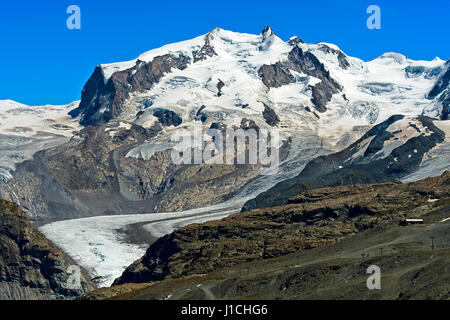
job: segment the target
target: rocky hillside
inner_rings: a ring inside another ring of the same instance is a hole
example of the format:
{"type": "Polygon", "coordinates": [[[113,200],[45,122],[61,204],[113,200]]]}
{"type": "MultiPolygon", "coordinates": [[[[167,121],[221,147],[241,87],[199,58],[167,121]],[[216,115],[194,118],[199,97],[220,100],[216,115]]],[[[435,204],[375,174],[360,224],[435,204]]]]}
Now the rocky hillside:
{"type": "Polygon", "coordinates": [[[0,299],[12,300],[21,299],[72,299],[80,296],[94,287],[82,276],[80,289],[71,289],[67,287],[68,277],[67,269],[71,263],[66,259],[61,251],[46,240],[44,236],[31,226],[26,215],[16,204],[2,200],[0,202],[0,299]]]}
{"type": "Polygon", "coordinates": [[[132,264],[114,284],[150,282],[169,278],[178,278],[190,275],[209,273],[219,269],[227,268],[247,262],[267,259],[282,256],[332,244],[370,229],[396,225],[405,217],[418,218],[429,212],[449,205],[450,195],[450,171],[439,177],[426,179],[413,183],[405,184],[394,182],[361,186],[345,186],[317,189],[299,193],[289,199],[287,205],[264,209],[257,209],[233,215],[222,220],[187,226],[161,238],[151,245],[144,256],[132,264]]]}

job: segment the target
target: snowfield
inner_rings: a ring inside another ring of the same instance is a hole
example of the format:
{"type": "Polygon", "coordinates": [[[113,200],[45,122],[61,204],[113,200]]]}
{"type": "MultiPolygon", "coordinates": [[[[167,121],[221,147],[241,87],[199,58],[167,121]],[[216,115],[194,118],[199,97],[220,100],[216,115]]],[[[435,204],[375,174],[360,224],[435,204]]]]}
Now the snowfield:
{"type": "Polygon", "coordinates": [[[78,131],[81,127],[77,119],[68,115],[68,112],[72,110],[78,106],[79,102],[74,102],[68,105],[58,106],[49,105],[41,106],[29,106],[9,100],[0,100],[0,180],[6,181],[12,178],[11,172],[15,170],[16,165],[26,160],[30,160],[36,152],[61,145],[66,142],[72,137],[74,132],[78,131]]]}

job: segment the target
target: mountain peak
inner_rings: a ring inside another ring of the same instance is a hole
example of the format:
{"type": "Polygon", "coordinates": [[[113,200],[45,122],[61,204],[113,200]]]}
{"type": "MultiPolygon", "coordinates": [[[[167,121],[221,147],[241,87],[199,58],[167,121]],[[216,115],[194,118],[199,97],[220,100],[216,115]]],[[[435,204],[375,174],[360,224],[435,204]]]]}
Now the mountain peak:
{"type": "Polygon", "coordinates": [[[293,46],[297,45],[301,43],[304,43],[304,41],[297,36],[294,36],[290,38],[287,42],[289,45],[293,46]]]}
{"type": "MultiPolygon", "coordinates": [[[[436,113],[437,108],[433,101],[425,98],[437,77],[439,64],[421,61],[405,71],[414,61],[396,53],[387,53],[371,62],[367,62],[346,56],[338,46],[323,42],[312,44],[305,43],[297,36],[285,41],[279,38],[270,26],[265,26],[260,34],[242,33],[216,28],[196,38],[166,45],[143,53],[137,58],[144,63],[137,64],[137,59],[124,62],[102,65],[98,72],[94,72],[83,93],[79,108],[82,124],[93,124],[121,117],[134,117],[133,113],[147,109],[149,115],[154,108],[166,108],[171,104],[187,122],[191,119],[191,111],[195,113],[199,106],[207,105],[211,120],[219,114],[219,109],[233,114],[237,117],[236,106],[245,109],[242,113],[262,113],[264,109],[261,97],[270,101],[269,106],[281,114],[290,112],[288,105],[297,105],[300,101],[309,108],[304,110],[309,114],[312,107],[325,113],[327,103],[340,106],[343,98],[349,104],[348,115],[372,123],[381,120],[385,103],[378,96],[392,95],[397,103],[399,92],[403,93],[401,106],[406,114],[417,112],[410,102],[411,97],[408,91],[415,90],[414,97],[422,97],[421,101],[428,111],[436,113]],[[360,90],[365,94],[372,95],[376,101],[369,102],[362,115],[360,111],[360,90]],[[191,97],[186,103],[179,98],[181,94],[191,97]],[[403,82],[394,84],[391,76],[397,77],[403,82]],[[216,85],[226,84],[222,92],[216,85]],[[288,87],[294,93],[285,96],[288,87]],[[107,87],[108,82],[114,73],[116,76],[107,87]],[[122,86],[122,78],[127,79],[127,84],[122,86]],[[417,81],[417,77],[423,77],[424,83],[417,81]],[[305,78],[302,73],[314,78],[305,78]],[[387,75],[380,79],[380,73],[387,75]],[[328,79],[327,86],[322,79],[328,79]],[[336,95],[341,90],[343,95],[336,95]],[[406,86],[413,89],[404,90],[406,86]],[[282,86],[287,88],[275,89],[282,86]],[[182,103],[183,109],[178,108],[182,103]]],[[[335,117],[335,113],[329,112],[330,117],[335,117]]]]}
{"type": "Polygon", "coordinates": [[[272,28],[268,25],[261,31],[260,35],[265,36],[265,37],[270,36],[275,34],[272,28]]]}

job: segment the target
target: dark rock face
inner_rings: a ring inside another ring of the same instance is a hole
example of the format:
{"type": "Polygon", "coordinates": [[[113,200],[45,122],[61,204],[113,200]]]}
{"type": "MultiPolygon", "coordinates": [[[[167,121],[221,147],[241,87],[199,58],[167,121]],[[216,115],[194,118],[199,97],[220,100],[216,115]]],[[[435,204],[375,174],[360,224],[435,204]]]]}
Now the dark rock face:
{"type": "Polygon", "coordinates": [[[275,88],[280,87],[287,84],[295,82],[295,77],[290,73],[289,69],[280,62],[275,63],[277,64],[269,65],[264,65],[259,68],[258,73],[262,80],[265,85],[269,88],[275,88]]]}
{"type": "Polygon", "coordinates": [[[440,95],[438,100],[442,105],[443,109],[441,115],[441,120],[449,120],[450,112],[450,60],[446,62],[447,67],[447,71],[440,77],[428,95],[428,99],[434,99],[440,95]]]}
{"type": "Polygon", "coordinates": [[[222,123],[217,122],[213,122],[212,124],[211,122],[210,129],[218,130],[223,131],[227,130],[226,129],[226,125],[225,125],[222,123]]]}
{"type": "Polygon", "coordinates": [[[81,119],[80,123],[84,125],[90,125],[102,122],[106,122],[118,116],[122,110],[122,104],[128,98],[130,93],[144,91],[149,89],[174,68],[181,70],[185,69],[189,63],[189,58],[185,56],[173,57],[168,54],[156,57],[150,62],[137,61],[135,67],[114,73],[105,84],[101,68],[97,67],[85,86],[82,91],[80,106],[70,114],[73,116],[81,115],[81,119]]]}
{"type": "Polygon", "coordinates": [[[104,77],[100,66],[97,66],[93,73],[84,86],[81,94],[82,98],[79,107],[73,110],[69,113],[72,117],[76,117],[82,114],[87,119],[93,117],[95,114],[96,110],[89,110],[89,105],[98,103],[97,96],[101,94],[101,92],[106,90],[104,81],[104,77]]]}
{"type": "Polygon", "coordinates": [[[0,199],[0,289],[0,299],[60,299],[77,298],[93,287],[82,276],[80,289],[71,289],[67,288],[68,277],[67,268],[71,264],[63,259],[62,252],[47,241],[43,235],[31,226],[25,213],[14,204],[0,199]]]}
{"type": "Polygon", "coordinates": [[[321,80],[327,80],[331,82],[337,89],[340,86],[331,79],[329,73],[325,68],[323,64],[319,61],[315,55],[308,51],[304,52],[300,47],[296,46],[291,51],[288,56],[288,67],[293,70],[299,72],[304,73],[308,75],[313,76],[321,80]]]}
{"type": "Polygon", "coordinates": [[[321,81],[321,82],[312,87],[311,86],[312,92],[312,98],[311,100],[315,107],[318,112],[324,112],[327,110],[326,107],[327,102],[331,100],[333,93],[336,93],[335,89],[331,84],[330,86],[330,82],[325,81],[321,81]]]}
{"type": "MultiPolygon", "coordinates": [[[[450,68],[447,68],[447,71],[439,78],[428,95],[428,99],[429,97],[431,99],[436,97],[445,90],[449,86],[450,82],[450,68]]],[[[446,65],[450,66],[450,59],[446,64],[446,65]]]]}
{"type": "Polygon", "coordinates": [[[296,36],[292,38],[287,41],[287,43],[291,46],[295,46],[301,43],[304,43],[304,41],[298,37],[296,36]]]}
{"type": "Polygon", "coordinates": [[[182,122],[182,118],[176,113],[170,110],[163,109],[159,109],[154,112],[154,116],[157,117],[162,126],[172,126],[170,125],[176,126],[180,125],[182,122]]]}
{"type": "Polygon", "coordinates": [[[340,50],[338,53],[338,60],[339,64],[342,69],[346,69],[351,66],[346,56],[340,50]]]}
{"type": "Polygon", "coordinates": [[[270,26],[266,26],[260,33],[261,35],[265,37],[270,37],[268,36],[274,35],[274,31],[273,30],[270,26]]]}
{"type": "Polygon", "coordinates": [[[392,138],[392,133],[386,131],[389,125],[403,118],[401,115],[396,115],[375,126],[360,139],[345,149],[337,153],[325,156],[321,156],[309,162],[297,177],[280,182],[269,190],[248,201],[243,207],[242,211],[250,210],[256,208],[263,208],[286,204],[289,198],[299,192],[311,189],[333,186],[376,183],[398,179],[416,170],[422,161],[424,154],[445,139],[445,133],[435,126],[430,118],[424,117],[418,118],[430,134],[423,133],[411,139],[394,149],[389,156],[383,158],[376,153],[383,147],[384,142],[392,138]],[[359,150],[358,146],[363,140],[373,137],[363,156],[360,160],[353,160],[352,156],[359,150]]]}
{"type": "MultiPolygon", "coordinates": [[[[169,277],[176,278],[208,273],[219,269],[228,268],[249,261],[273,258],[335,243],[358,232],[399,222],[405,214],[409,215],[424,204],[424,199],[440,199],[443,205],[447,204],[450,197],[450,172],[446,172],[441,177],[431,178],[408,184],[393,182],[361,186],[345,186],[312,190],[295,194],[286,205],[264,209],[258,209],[233,215],[222,220],[187,226],[161,238],[151,245],[144,256],[127,268],[120,278],[116,279],[114,284],[135,283],[158,281],[169,277]]],[[[420,215],[426,212],[418,210],[416,214],[420,215]]]]}
{"type": "Polygon", "coordinates": [[[364,154],[365,157],[375,154],[383,148],[385,142],[394,136],[394,134],[386,130],[390,125],[404,118],[404,116],[400,115],[394,115],[384,122],[374,127],[367,132],[360,140],[364,140],[371,137],[374,137],[368,146],[364,154]]]}
{"type": "Polygon", "coordinates": [[[442,100],[443,108],[443,110],[441,115],[441,119],[444,120],[450,120],[450,92],[446,95],[445,99],[442,100]]]}
{"type": "Polygon", "coordinates": [[[194,63],[200,61],[207,59],[207,57],[211,57],[215,55],[217,55],[213,48],[208,44],[205,44],[200,50],[194,53],[194,63]]]}
{"type": "Polygon", "coordinates": [[[405,68],[405,73],[406,77],[411,78],[415,78],[420,76],[424,76],[426,80],[427,79],[432,79],[435,77],[440,75],[443,70],[443,68],[439,66],[440,67],[429,68],[431,67],[417,66],[411,65],[405,68]]]}
{"type": "MultiPolygon", "coordinates": [[[[296,80],[290,71],[291,70],[311,76],[316,77],[322,81],[317,84],[310,87],[312,94],[312,102],[318,112],[326,112],[326,104],[331,100],[332,95],[340,91],[341,89],[340,85],[333,79],[323,65],[314,54],[308,51],[304,52],[299,46],[295,45],[288,56],[288,61],[284,62],[278,62],[272,65],[263,65],[258,71],[258,73],[265,85],[269,88],[276,88],[290,83],[294,83],[296,80]]],[[[344,67],[346,68],[346,58],[344,55],[341,59],[344,67]]]]}
{"type": "Polygon", "coordinates": [[[265,108],[263,112],[263,116],[267,124],[268,124],[273,127],[274,126],[276,126],[279,122],[280,121],[279,118],[273,109],[266,105],[264,105],[265,108]]]}

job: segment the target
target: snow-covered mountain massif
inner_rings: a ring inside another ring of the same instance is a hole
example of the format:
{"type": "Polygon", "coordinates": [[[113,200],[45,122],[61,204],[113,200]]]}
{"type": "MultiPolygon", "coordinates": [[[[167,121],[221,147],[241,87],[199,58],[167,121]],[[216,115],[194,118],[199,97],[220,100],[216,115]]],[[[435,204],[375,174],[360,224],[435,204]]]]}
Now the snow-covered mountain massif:
{"type": "Polygon", "coordinates": [[[60,145],[69,140],[73,136],[73,132],[77,131],[81,129],[78,119],[74,119],[67,113],[77,107],[79,102],[74,102],[68,105],[60,106],[54,106],[50,105],[42,106],[29,106],[9,100],[0,100],[0,179],[5,181],[11,178],[11,171],[15,170],[15,165],[27,160],[32,159],[34,154],[39,151],[60,145]]]}
{"type": "MultiPolygon", "coordinates": [[[[419,176],[439,174],[449,166],[441,161],[437,171],[427,160],[430,151],[439,149],[439,159],[448,159],[446,123],[449,115],[449,63],[437,58],[430,61],[415,61],[397,53],[388,53],[368,62],[347,55],[335,45],[326,43],[308,44],[296,36],[286,41],[279,38],[269,26],[257,35],[232,32],[217,28],[202,36],[149,51],[130,61],[97,66],[83,88],[80,101],[64,107],[28,107],[8,101],[0,103],[2,151],[1,176],[4,181],[1,196],[19,203],[30,216],[64,218],[108,214],[157,212],[187,210],[234,199],[247,200],[270,188],[279,182],[299,174],[311,159],[353,147],[353,153],[364,156],[371,140],[358,141],[369,129],[390,119],[394,114],[403,116],[396,131],[379,131],[380,137],[374,140],[389,143],[390,147],[375,146],[378,153],[374,159],[386,157],[416,134],[426,136],[430,130],[437,133],[420,152],[421,160],[388,178],[411,177],[426,162],[428,169],[419,176]],[[204,130],[231,128],[278,129],[281,135],[281,165],[277,175],[261,177],[261,165],[174,165],[169,154],[175,143],[171,138],[180,128],[191,130],[200,123],[204,130]],[[52,188],[39,188],[43,184],[52,188]],[[66,117],[67,111],[73,118],[66,117]]],[[[351,158],[340,166],[352,164],[351,158]]]]}

